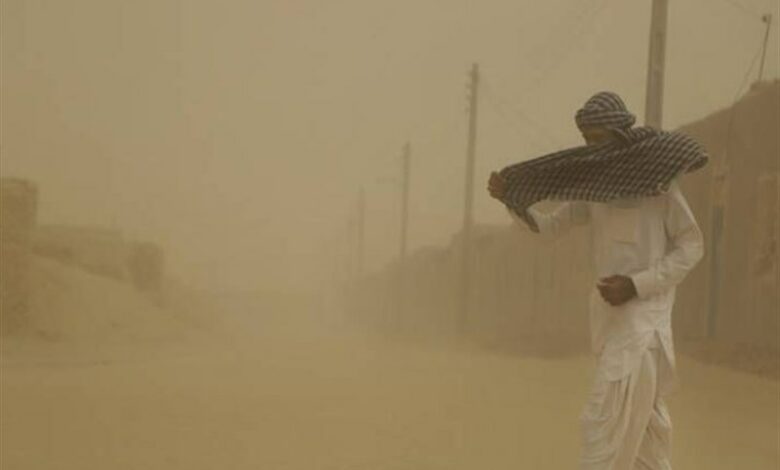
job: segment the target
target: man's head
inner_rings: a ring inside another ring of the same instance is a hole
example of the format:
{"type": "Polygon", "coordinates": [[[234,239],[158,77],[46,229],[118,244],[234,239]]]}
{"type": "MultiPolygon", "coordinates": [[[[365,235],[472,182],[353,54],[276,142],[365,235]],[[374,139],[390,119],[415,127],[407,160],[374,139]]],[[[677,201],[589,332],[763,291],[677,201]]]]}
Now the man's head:
{"type": "Polygon", "coordinates": [[[613,130],[618,129],[625,130],[633,126],[636,120],[634,115],[629,112],[621,98],[613,92],[600,92],[591,97],[582,108],[578,110],[575,116],[575,122],[589,145],[603,143],[615,138],[613,130]]]}

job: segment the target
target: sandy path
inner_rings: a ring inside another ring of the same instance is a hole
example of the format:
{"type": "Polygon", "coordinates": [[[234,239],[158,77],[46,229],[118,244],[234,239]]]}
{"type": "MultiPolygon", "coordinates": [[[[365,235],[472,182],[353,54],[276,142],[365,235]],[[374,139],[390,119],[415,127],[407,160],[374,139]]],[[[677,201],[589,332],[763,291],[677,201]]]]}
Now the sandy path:
{"type": "MultiPolygon", "coordinates": [[[[323,328],[303,328],[288,321],[260,322],[237,319],[243,333],[225,337],[223,341],[193,341],[174,349],[145,350],[134,355],[131,350],[105,361],[29,360],[6,354],[2,370],[2,469],[297,469],[301,470],[392,469],[575,469],[578,443],[577,417],[585,393],[592,364],[589,359],[545,360],[406,347],[323,328]]],[[[676,428],[675,459],[676,469],[778,469],[778,383],[682,359],[683,387],[670,403],[676,428]]]]}

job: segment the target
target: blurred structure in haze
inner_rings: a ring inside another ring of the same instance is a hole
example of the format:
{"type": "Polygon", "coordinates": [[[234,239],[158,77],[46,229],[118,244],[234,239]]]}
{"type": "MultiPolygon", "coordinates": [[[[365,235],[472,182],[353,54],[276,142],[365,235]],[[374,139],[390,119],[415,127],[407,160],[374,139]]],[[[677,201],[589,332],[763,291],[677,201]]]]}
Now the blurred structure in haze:
{"type": "MultiPolygon", "coordinates": [[[[778,247],[780,220],[778,213],[778,156],[780,152],[777,130],[780,126],[780,81],[757,83],[737,104],[679,129],[700,141],[711,154],[712,161],[704,170],[682,177],[682,186],[705,236],[708,249],[704,259],[682,285],[673,316],[678,343],[699,356],[772,375],[778,375],[778,247]]],[[[531,236],[514,227],[482,226],[475,228],[473,257],[469,263],[474,284],[467,322],[467,335],[494,347],[554,354],[584,350],[587,344],[587,320],[584,305],[592,282],[587,229],[575,229],[571,235],[558,239],[532,243],[531,236]]],[[[394,323],[407,333],[438,336],[456,331],[455,278],[460,238],[456,234],[449,247],[421,250],[409,256],[405,267],[404,312],[393,311],[390,286],[397,264],[364,279],[354,289],[352,311],[361,321],[384,328],[394,323]]]]}

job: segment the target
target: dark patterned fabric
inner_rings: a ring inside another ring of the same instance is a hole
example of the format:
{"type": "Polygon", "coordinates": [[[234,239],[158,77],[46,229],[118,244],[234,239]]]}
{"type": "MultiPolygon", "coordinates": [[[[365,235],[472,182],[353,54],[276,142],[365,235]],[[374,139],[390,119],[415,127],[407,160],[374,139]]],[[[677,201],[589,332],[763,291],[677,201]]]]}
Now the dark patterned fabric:
{"type": "Polygon", "coordinates": [[[575,121],[579,129],[594,128],[627,129],[633,126],[636,120],[635,116],[629,112],[621,98],[616,94],[612,92],[600,92],[589,99],[582,108],[578,110],[575,116],[575,121]]]}
{"type": "Polygon", "coordinates": [[[543,200],[606,202],[619,199],[657,196],[667,191],[672,181],[681,174],[701,168],[708,162],[708,153],[695,141],[684,134],[659,131],[648,127],[630,128],[629,120],[615,105],[614,100],[593,97],[588,103],[594,102],[590,109],[587,105],[577,115],[577,122],[587,123],[587,127],[598,121],[617,135],[618,139],[604,144],[582,146],[564,150],[504,168],[500,173],[507,183],[503,202],[530,226],[532,230],[539,231],[535,221],[526,210],[531,206],[543,200]]]}

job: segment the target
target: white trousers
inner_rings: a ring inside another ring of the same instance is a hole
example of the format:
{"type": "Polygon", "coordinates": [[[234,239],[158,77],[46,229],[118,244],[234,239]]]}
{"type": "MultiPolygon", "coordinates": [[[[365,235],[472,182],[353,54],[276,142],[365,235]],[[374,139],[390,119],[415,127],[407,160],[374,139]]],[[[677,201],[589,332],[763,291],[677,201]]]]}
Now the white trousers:
{"type": "Polygon", "coordinates": [[[666,405],[658,392],[658,373],[662,352],[656,347],[644,351],[639,365],[632,370],[630,374],[617,381],[608,381],[597,373],[586,405],[581,417],[583,446],[579,470],[670,470],[671,423],[666,405]]]}

